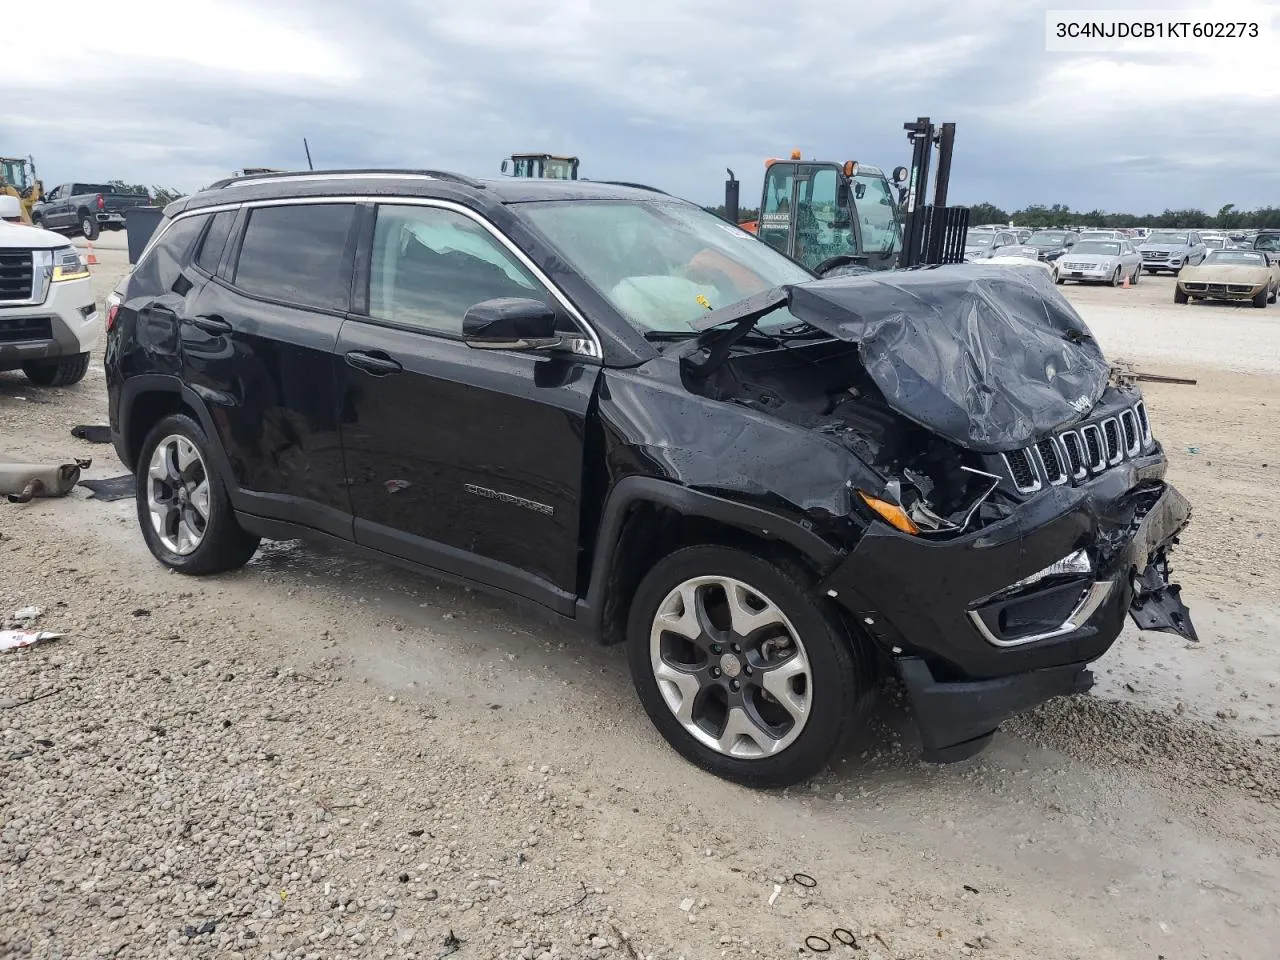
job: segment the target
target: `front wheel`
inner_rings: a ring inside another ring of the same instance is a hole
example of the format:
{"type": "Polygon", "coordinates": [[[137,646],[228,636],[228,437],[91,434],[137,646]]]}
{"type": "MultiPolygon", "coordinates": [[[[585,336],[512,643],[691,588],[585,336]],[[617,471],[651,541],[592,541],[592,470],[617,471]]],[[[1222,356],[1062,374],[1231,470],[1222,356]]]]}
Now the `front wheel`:
{"type": "Polygon", "coordinates": [[[82,236],[86,239],[91,241],[97,239],[100,232],[100,228],[96,219],[90,214],[86,213],[81,216],[80,225],[80,229],[82,236]]]}
{"type": "Polygon", "coordinates": [[[1181,287],[1176,285],[1175,288],[1173,297],[1175,304],[1186,304],[1188,301],[1188,295],[1181,287]]]}
{"type": "Polygon", "coordinates": [[[1252,305],[1256,308],[1265,308],[1267,306],[1269,299],[1265,289],[1259,292],[1256,296],[1252,298],[1252,305]]]}
{"type": "Polygon", "coordinates": [[[631,603],[627,635],[632,678],[642,705],[664,738],[688,760],[723,778],[754,787],[778,787],[798,783],[820,772],[856,728],[868,700],[874,672],[865,645],[851,634],[803,572],[738,550],[717,546],[697,546],[679,550],[658,562],[641,583],[631,603]]]}
{"type": "Polygon", "coordinates": [[[73,385],[83,379],[87,372],[91,354],[85,352],[66,358],[50,361],[34,361],[23,364],[22,368],[25,375],[34,385],[45,387],[60,387],[73,385]]]}
{"type": "Polygon", "coordinates": [[[1122,268],[1118,265],[1110,281],[1110,282],[1113,287],[1117,287],[1121,285],[1122,279],[1122,268]]]}
{"type": "Polygon", "coordinates": [[[203,429],[189,415],[175,414],[163,418],[146,437],[135,469],[137,514],[144,537],[153,555],[163,564],[182,574],[199,575],[228,571],[243,566],[255,552],[260,541],[239,528],[223,482],[209,453],[211,448],[203,429]]]}

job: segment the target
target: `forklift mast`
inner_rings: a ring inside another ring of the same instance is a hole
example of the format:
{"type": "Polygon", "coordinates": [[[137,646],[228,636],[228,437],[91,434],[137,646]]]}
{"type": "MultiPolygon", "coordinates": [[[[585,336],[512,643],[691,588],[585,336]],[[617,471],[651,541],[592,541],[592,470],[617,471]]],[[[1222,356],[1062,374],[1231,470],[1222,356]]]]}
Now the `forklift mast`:
{"type": "Polygon", "coordinates": [[[900,197],[905,213],[905,235],[898,266],[908,268],[913,266],[964,262],[964,240],[968,226],[969,208],[946,205],[955,135],[955,123],[943,123],[940,130],[926,117],[920,117],[914,122],[904,123],[904,129],[913,149],[912,164],[900,197]],[[928,198],[930,166],[934,145],[938,146],[938,167],[934,181],[934,196],[931,203],[928,198]]]}

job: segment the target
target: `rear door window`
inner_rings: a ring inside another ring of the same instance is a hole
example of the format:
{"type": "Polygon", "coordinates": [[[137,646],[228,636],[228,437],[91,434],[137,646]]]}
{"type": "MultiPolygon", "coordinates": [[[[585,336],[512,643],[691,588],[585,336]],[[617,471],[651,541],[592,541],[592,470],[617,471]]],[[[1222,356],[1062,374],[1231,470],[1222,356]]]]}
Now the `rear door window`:
{"type": "Polygon", "coordinates": [[[250,212],[235,270],[235,286],[249,294],[315,308],[345,312],[349,307],[350,272],[346,254],[355,206],[349,203],[324,203],[258,207],[250,212]]]}
{"type": "Polygon", "coordinates": [[[173,222],[135,268],[131,284],[133,293],[157,296],[171,291],[178,280],[192,246],[209,218],[208,214],[183,217],[173,222]]]}

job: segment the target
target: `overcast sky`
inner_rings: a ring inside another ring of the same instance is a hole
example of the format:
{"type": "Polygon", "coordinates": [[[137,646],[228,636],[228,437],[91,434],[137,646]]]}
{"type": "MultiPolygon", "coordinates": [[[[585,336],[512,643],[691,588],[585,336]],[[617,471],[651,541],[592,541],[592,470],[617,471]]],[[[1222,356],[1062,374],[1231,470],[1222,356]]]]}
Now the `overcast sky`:
{"type": "Polygon", "coordinates": [[[874,0],[270,0],[59,0],[41,35],[5,45],[5,92],[0,104],[0,155],[33,154],[44,182],[121,179],[193,190],[244,166],[305,167],[301,138],[308,136],[316,166],[440,167],[487,177],[512,150],[578,154],[584,177],[642,181],[706,204],[720,202],[727,166],[743,180],[743,206],[757,203],[765,158],[801,148],[805,156],[895,166],[910,161],[902,123],[921,114],[958,123],[951,200],[990,201],[1012,208],[1035,202],[1142,212],[1167,208],[1280,205],[1280,0],[1110,0],[874,0]],[[1273,42],[1222,42],[1199,53],[1077,55],[1045,52],[1045,9],[1171,9],[1180,7],[1261,19],[1273,42]]]}

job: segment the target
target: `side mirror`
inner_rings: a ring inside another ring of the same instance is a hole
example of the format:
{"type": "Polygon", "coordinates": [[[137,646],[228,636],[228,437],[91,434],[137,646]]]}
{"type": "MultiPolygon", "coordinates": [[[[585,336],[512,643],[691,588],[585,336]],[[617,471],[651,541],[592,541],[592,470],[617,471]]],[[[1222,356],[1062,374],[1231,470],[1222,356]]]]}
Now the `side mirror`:
{"type": "Polygon", "coordinates": [[[505,158],[501,163],[500,168],[500,172],[506,174],[508,170],[509,166],[509,161],[505,158]]]}
{"type": "Polygon", "coordinates": [[[850,202],[850,185],[847,179],[841,178],[836,190],[836,204],[839,209],[843,209],[847,208],[850,202]]]}
{"type": "Polygon", "coordinates": [[[466,311],[463,320],[463,338],[467,345],[475,349],[542,350],[562,345],[568,337],[556,331],[556,313],[550,306],[538,300],[519,298],[495,298],[475,304],[466,311]]]}
{"type": "Polygon", "coordinates": [[[866,190],[866,184],[861,182],[855,183],[854,194],[856,199],[861,199],[864,197],[866,190]]]}

